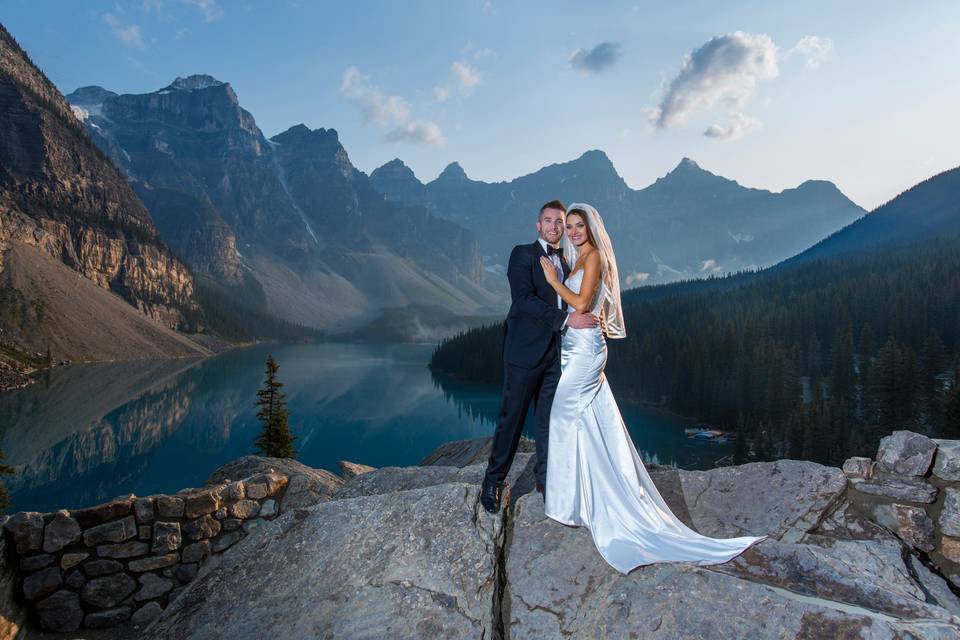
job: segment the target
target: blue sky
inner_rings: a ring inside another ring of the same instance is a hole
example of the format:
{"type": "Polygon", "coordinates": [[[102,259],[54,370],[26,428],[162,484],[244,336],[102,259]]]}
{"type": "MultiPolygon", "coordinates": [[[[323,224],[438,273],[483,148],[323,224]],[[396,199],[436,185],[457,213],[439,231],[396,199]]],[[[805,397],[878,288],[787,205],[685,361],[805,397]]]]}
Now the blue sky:
{"type": "Polygon", "coordinates": [[[508,179],[603,148],[631,187],[645,187],[689,155],[705,168],[749,186],[781,191],[810,178],[830,179],[859,204],[870,209],[933,173],[960,165],[960,82],[956,81],[960,51],[960,3],[953,0],[908,3],[883,0],[791,3],[741,2],[599,3],[464,1],[323,3],[207,0],[141,0],[102,2],[6,0],[0,19],[63,93],[93,83],[121,93],[155,91],[179,76],[205,72],[231,84],[268,138],[296,124],[337,129],[355,165],[367,172],[398,156],[423,180],[430,181],[450,162],[458,160],[472,178],[492,181],[508,179]]]}

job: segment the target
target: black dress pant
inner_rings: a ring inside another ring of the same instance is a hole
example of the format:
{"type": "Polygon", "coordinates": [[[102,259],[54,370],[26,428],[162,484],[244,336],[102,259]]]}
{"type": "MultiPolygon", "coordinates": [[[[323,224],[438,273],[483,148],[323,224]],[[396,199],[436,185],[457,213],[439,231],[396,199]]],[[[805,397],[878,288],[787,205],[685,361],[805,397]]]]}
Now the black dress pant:
{"type": "Polygon", "coordinates": [[[524,421],[533,400],[536,423],[536,457],[535,474],[537,481],[545,485],[546,480],[550,411],[561,373],[559,350],[555,342],[545,360],[536,367],[530,368],[504,363],[504,379],[501,405],[486,473],[486,481],[500,483],[505,479],[515,456],[523,429],[524,421]]]}

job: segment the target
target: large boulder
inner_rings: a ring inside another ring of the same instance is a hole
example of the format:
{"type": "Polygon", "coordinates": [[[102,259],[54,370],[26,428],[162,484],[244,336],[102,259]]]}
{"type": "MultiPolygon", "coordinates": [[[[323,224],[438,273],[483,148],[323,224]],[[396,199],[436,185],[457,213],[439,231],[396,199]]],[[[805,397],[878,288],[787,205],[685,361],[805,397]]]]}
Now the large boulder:
{"type": "Polygon", "coordinates": [[[145,638],[163,639],[248,638],[480,638],[492,628],[491,608],[496,584],[496,551],[502,540],[502,516],[490,516],[478,508],[476,486],[460,483],[448,483],[412,490],[322,503],[307,509],[296,509],[257,527],[249,536],[218,559],[210,560],[199,576],[145,631],[145,638]]]}
{"type": "Polygon", "coordinates": [[[774,462],[759,462],[704,471],[653,471],[651,476],[664,498],[676,515],[687,524],[704,535],[723,537],[764,534],[788,542],[795,542],[816,525],[830,506],[839,500],[846,487],[846,479],[841,470],[805,461],[782,460],[774,462]]]}

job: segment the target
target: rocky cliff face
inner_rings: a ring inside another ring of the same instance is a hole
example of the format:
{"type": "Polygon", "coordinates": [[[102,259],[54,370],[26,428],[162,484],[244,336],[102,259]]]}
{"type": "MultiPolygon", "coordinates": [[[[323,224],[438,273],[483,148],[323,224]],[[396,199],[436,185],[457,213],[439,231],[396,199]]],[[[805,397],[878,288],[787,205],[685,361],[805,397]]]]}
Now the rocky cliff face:
{"type": "MultiPolygon", "coordinates": [[[[97,336],[81,337],[86,327],[57,315],[77,287],[67,288],[65,298],[53,292],[61,282],[77,274],[121,299],[155,322],[137,330],[140,337],[126,343],[128,357],[160,357],[204,352],[196,345],[188,345],[171,332],[170,328],[196,329],[197,306],[191,272],[165,247],[146,209],[120,173],[86,135],[63,96],[31,62],[10,34],[0,25],[0,127],[5,132],[0,141],[0,278],[4,302],[0,314],[4,338],[29,350],[44,353],[49,347],[51,358],[94,359],[104,358],[110,347],[97,336]],[[50,286],[35,281],[37,273],[30,264],[44,262],[50,286]]],[[[117,308],[97,321],[119,328],[142,323],[117,308]]],[[[100,299],[100,311],[108,311],[111,296],[96,295],[77,301],[79,308],[100,299]]]]}
{"type": "Polygon", "coordinates": [[[555,523],[544,516],[542,498],[533,491],[533,455],[524,443],[507,480],[507,508],[491,517],[476,502],[489,440],[448,443],[427,457],[421,467],[378,469],[342,462],[343,479],[290,462],[248,457],[217,470],[206,488],[186,490],[174,496],[127,497],[93,508],[47,514],[17,514],[5,523],[8,546],[15,550],[23,587],[49,627],[145,625],[144,638],[310,637],[655,638],[960,638],[960,600],[957,596],[956,522],[960,521],[958,441],[931,441],[916,433],[896,432],[882,443],[876,460],[850,459],[843,470],[791,459],[692,472],[650,465],[651,476],[670,507],[688,526],[713,537],[765,534],[770,537],[727,563],[707,566],[679,563],[646,565],[624,576],[607,565],[596,551],[588,531],[555,523]],[[880,504],[905,517],[890,520],[880,504]],[[928,528],[920,513],[907,514],[914,506],[931,518],[928,528]],[[106,563],[112,567],[109,580],[98,573],[106,563]]]}
{"type": "Polygon", "coordinates": [[[215,207],[207,200],[194,197],[177,190],[161,188],[151,188],[138,183],[135,190],[149,210],[165,242],[185,261],[198,271],[216,276],[228,283],[239,283],[242,278],[242,267],[236,244],[236,236],[215,207]]]}
{"type": "MultiPolygon", "coordinates": [[[[487,441],[464,441],[443,446],[424,460],[428,467],[360,469],[327,502],[296,511],[267,524],[201,572],[199,578],[144,632],[147,638],[210,638],[274,633],[290,637],[420,637],[563,638],[568,637],[719,638],[949,638],[960,637],[960,602],[946,576],[951,571],[861,511],[843,471],[808,462],[780,461],[697,472],[651,467],[652,477],[675,513],[696,530],[711,536],[766,534],[771,537],[726,564],[703,567],[683,563],[646,565],[625,576],[610,568],[596,552],[588,531],[561,525],[544,516],[542,498],[533,491],[532,454],[520,453],[509,478],[510,506],[497,516],[488,515],[477,505],[477,487],[483,473],[487,441]],[[265,591],[273,594],[270,604],[257,599],[265,591]]],[[[887,446],[878,457],[906,458],[913,454],[903,447],[887,446]]]]}
{"type": "Polygon", "coordinates": [[[208,76],[189,76],[151,94],[117,95],[98,87],[85,87],[68,96],[91,136],[135,182],[167,242],[198,271],[235,284],[243,279],[243,271],[252,274],[263,290],[264,310],[295,322],[328,329],[351,328],[376,316],[379,309],[416,304],[433,304],[460,315],[496,307],[498,299],[483,287],[483,270],[477,242],[471,233],[449,221],[430,217],[422,207],[389,202],[371,186],[367,176],[353,167],[335,131],[296,126],[266,141],[251,114],[242,108],[231,86],[208,76]]]}
{"type": "Polygon", "coordinates": [[[536,213],[544,202],[557,197],[567,204],[575,201],[591,203],[601,213],[616,248],[620,275],[627,286],[719,274],[750,267],[768,266],[798,253],[865,213],[828,182],[810,181],[779,193],[746,188],[731,180],[710,173],[685,157],[672,172],[642,190],[630,189],[603,151],[593,150],[572,161],[551,165],[508,182],[488,183],[470,179],[460,165],[452,162],[434,181],[423,184],[397,159],[370,174],[375,186],[393,200],[425,204],[433,214],[456,222],[477,233],[490,267],[505,266],[512,245],[534,240],[536,213]]]}
{"type": "Polygon", "coordinates": [[[32,246],[102,287],[113,291],[148,316],[170,327],[180,326],[196,308],[191,274],[163,245],[148,213],[121,174],[86,136],[66,101],[30,60],[5,29],[0,26],[0,125],[5,133],[0,142],[0,250],[6,252],[13,243],[32,246]]]}
{"type": "Polygon", "coordinates": [[[473,234],[447,220],[430,216],[423,208],[389,202],[375,189],[366,175],[354,168],[335,131],[320,129],[313,131],[299,124],[272,138],[280,169],[291,194],[314,228],[321,231],[322,244],[347,248],[359,246],[382,253],[390,252],[410,260],[430,273],[441,274],[461,274],[475,285],[482,285],[484,278],[478,243],[473,234]]]}

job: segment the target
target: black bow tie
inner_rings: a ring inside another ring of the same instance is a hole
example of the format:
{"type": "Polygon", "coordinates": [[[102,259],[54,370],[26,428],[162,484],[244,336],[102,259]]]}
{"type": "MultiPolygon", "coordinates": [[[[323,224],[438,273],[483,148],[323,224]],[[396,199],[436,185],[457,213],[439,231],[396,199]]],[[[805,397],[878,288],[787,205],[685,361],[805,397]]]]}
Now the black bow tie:
{"type": "Polygon", "coordinates": [[[553,247],[548,245],[546,249],[547,249],[547,253],[548,257],[554,255],[558,255],[558,256],[562,255],[562,249],[558,247],[553,247]]]}

